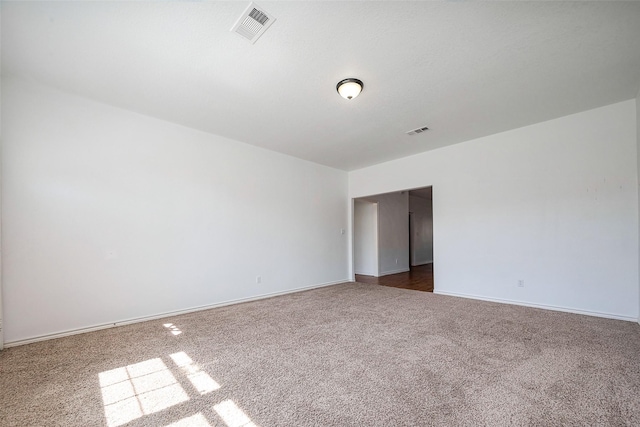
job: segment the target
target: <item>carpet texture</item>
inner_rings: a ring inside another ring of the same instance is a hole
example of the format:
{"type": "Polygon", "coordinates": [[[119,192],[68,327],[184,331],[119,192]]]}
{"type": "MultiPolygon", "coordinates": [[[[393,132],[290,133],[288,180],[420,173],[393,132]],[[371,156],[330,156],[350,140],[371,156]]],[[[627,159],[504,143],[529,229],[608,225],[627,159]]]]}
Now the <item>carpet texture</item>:
{"type": "Polygon", "coordinates": [[[6,349],[0,353],[0,426],[212,426],[241,427],[266,426],[608,426],[640,426],[640,328],[639,324],[355,283],[346,284],[6,349]]]}

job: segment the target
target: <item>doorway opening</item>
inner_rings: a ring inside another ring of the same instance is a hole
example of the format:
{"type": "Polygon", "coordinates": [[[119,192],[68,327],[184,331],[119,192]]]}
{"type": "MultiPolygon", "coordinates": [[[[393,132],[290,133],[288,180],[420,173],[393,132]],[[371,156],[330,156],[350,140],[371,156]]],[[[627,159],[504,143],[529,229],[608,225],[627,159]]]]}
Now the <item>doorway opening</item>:
{"type": "Polygon", "coordinates": [[[353,262],[356,282],[433,292],[434,288],[433,209],[432,186],[422,188],[370,196],[354,199],[354,213],[353,217],[354,243],[353,262]],[[367,233],[375,234],[375,238],[367,237],[367,233]]]}
{"type": "Polygon", "coordinates": [[[356,275],[361,275],[375,277],[379,276],[378,236],[378,204],[365,200],[354,200],[354,270],[356,275]]]}

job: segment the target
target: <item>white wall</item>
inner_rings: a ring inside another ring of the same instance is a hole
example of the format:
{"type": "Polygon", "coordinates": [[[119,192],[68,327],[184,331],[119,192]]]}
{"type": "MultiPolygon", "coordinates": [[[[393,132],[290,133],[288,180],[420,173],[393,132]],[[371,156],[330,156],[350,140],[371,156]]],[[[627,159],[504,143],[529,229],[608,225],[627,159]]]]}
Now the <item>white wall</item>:
{"type": "Polygon", "coordinates": [[[409,194],[409,209],[412,213],[411,217],[412,225],[411,229],[412,237],[412,242],[411,265],[416,266],[433,262],[433,233],[432,200],[420,197],[413,196],[409,194]]]}
{"type": "MultiPolygon", "coordinates": [[[[3,305],[3,296],[2,273],[2,261],[1,256],[2,250],[1,225],[0,228],[0,350],[4,349],[4,338],[3,305]]],[[[2,173],[1,161],[2,143],[2,131],[1,126],[2,122],[1,111],[1,101],[0,104],[0,187],[1,189],[2,173]]],[[[1,210],[1,204],[2,194],[0,190],[0,212],[1,210]]],[[[1,98],[1,87],[0,89],[0,100],[1,98]]],[[[1,8],[0,6],[0,16],[1,14],[1,8]]],[[[0,29],[0,35],[2,32],[0,29]]],[[[0,17],[0,22],[2,21],[0,17]]],[[[0,220],[0,224],[2,223],[0,220]]],[[[1,41],[0,44],[1,47],[1,41]]]]}
{"type": "Polygon", "coordinates": [[[439,292],[511,301],[633,319],[638,318],[638,216],[636,116],[634,99],[619,103],[351,172],[349,196],[353,198],[410,188],[433,186],[434,244],[437,266],[435,277],[439,292]],[[523,288],[517,287],[518,279],[526,281],[523,288]]]}
{"type": "MultiPolygon", "coordinates": [[[[638,198],[640,204],[640,90],[636,98],[636,130],[638,162],[637,163],[638,171],[637,176],[638,174],[638,198]]],[[[638,323],[640,323],[640,290],[639,295],[638,323]]],[[[640,275],[639,277],[639,290],[640,288],[640,275]]],[[[640,215],[639,217],[639,223],[640,221],[640,215]]]]}
{"type": "Polygon", "coordinates": [[[356,200],[354,206],[354,269],[356,274],[375,276],[379,276],[378,267],[378,204],[360,200],[356,200]]]}
{"type": "Polygon", "coordinates": [[[3,79],[3,192],[5,337],[7,343],[64,331],[316,285],[348,280],[347,237],[339,232],[347,226],[347,173],[340,171],[20,81],[3,79]],[[257,275],[262,276],[262,284],[255,284],[257,275]]]}
{"type": "Polygon", "coordinates": [[[395,192],[395,193],[375,195],[371,197],[367,197],[367,200],[378,203],[378,218],[379,238],[378,242],[379,274],[381,276],[408,271],[409,269],[409,232],[408,215],[409,209],[407,192],[395,192]]]}

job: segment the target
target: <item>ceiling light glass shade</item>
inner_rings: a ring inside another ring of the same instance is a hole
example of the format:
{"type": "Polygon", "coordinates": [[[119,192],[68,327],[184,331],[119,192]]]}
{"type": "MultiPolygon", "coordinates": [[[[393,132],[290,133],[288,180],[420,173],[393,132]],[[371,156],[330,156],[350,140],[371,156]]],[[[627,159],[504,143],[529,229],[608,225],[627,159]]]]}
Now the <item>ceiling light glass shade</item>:
{"type": "Polygon", "coordinates": [[[337,91],[343,98],[348,99],[353,99],[359,95],[363,88],[363,84],[360,80],[353,78],[348,78],[341,81],[337,84],[337,91]]]}

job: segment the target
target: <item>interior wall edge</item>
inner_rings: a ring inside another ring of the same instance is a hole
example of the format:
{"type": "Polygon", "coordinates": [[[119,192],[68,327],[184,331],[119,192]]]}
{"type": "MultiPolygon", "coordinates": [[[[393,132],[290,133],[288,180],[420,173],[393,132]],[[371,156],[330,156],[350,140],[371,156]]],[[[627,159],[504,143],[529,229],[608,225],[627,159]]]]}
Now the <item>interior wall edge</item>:
{"type": "MultiPolygon", "coordinates": [[[[638,193],[639,213],[640,211],[640,87],[635,100],[636,120],[636,157],[637,155],[636,171],[638,187],[638,193]]],[[[640,324],[640,272],[639,270],[638,283],[638,324],[640,324]]],[[[640,250],[638,255],[639,267],[640,265],[640,250]]],[[[638,220],[639,226],[640,224],[640,214],[638,220]]],[[[640,238],[639,240],[639,246],[640,244],[640,238]]],[[[639,228],[639,234],[640,232],[640,227],[639,228]]]]}

